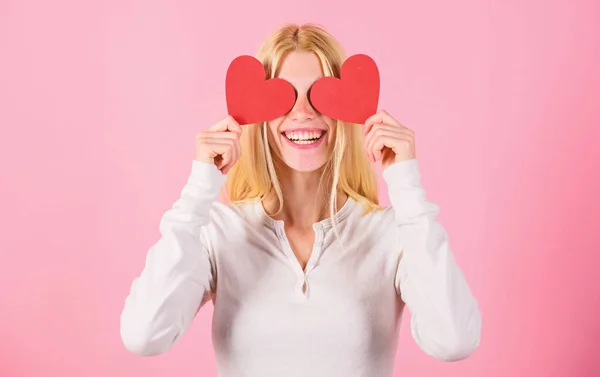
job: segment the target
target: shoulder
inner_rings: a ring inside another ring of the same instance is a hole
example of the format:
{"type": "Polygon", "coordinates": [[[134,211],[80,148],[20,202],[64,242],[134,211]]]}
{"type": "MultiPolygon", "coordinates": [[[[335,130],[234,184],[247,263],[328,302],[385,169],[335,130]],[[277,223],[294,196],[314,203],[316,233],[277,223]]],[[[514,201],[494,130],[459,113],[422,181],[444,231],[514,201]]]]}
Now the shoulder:
{"type": "Polygon", "coordinates": [[[254,242],[264,234],[267,227],[264,217],[257,211],[258,199],[248,201],[241,203],[226,203],[219,201],[215,201],[211,206],[209,213],[209,220],[207,224],[202,227],[202,233],[210,248],[222,250],[233,247],[234,245],[242,247],[245,242],[254,242]]]}
{"type": "Polygon", "coordinates": [[[214,231],[218,230],[222,232],[231,232],[241,228],[260,226],[260,219],[255,210],[256,204],[254,201],[250,201],[242,203],[226,203],[219,201],[215,201],[212,205],[209,211],[209,224],[206,226],[214,231]]]}
{"type": "Polygon", "coordinates": [[[209,222],[201,228],[201,234],[202,240],[215,266],[226,267],[232,271],[235,264],[246,265],[240,261],[255,255],[252,251],[268,247],[268,242],[274,237],[273,233],[268,231],[268,226],[257,211],[257,205],[255,201],[250,201],[242,203],[226,203],[217,200],[212,205],[209,211],[209,222]]]}
{"type": "Polygon", "coordinates": [[[389,236],[391,227],[394,227],[394,209],[390,206],[381,206],[377,209],[352,199],[353,203],[347,217],[344,222],[346,223],[346,230],[352,233],[353,237],[359,236],[361,234],[366,237],[373,237],[377,238],[389,236]]]}
{"type": "Polygon", "coordinates": [[[352,199],[353,203],[350,218],[363,224],[372,224],[389,223],[394,217],[394,208],[389,205],[380,205],[379,208],[372,208],[372,207],[352,199]]]}

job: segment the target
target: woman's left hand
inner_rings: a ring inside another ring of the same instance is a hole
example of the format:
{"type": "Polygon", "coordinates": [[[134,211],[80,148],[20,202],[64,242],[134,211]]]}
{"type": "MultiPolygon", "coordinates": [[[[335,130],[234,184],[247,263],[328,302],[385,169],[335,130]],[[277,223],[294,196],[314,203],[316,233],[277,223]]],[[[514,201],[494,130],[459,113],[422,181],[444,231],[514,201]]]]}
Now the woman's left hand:
{"type": "Polygon", "coordinates": [[[406,127],[401,124],[386,112],[382,110],[373,115],[366,120],[364,133],[365,135],[364,146],[368,157],[371,162],[375,162],[381,160],[383,170],[393,163],[416,158],[415,141],[414,131],[406,127]]]}

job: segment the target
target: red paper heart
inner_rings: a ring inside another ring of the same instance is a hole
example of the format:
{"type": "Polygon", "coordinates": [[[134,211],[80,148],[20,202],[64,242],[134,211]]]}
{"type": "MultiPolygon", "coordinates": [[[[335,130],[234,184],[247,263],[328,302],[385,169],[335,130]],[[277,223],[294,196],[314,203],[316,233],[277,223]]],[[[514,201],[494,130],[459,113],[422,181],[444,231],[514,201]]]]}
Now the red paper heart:
{"type": "Polygon", "coordinates": [[[266,79],[264,67],[260,61],[252,56],[245,55],[238,57],[231,62],[226,75],[226,97],[228,112],[239,124],[243,125],[272,120],[284,115],[291,110],[296,100],[296,94],[292,84],[280,78],[266,79]]]}
{"type": "Polygon", "coordinates": [[[366,120],[377,112],[380,84],[379,71],[373,59],[363,54],[357,54],[348,58],[341,67],[340,78],[330,76],[322,78],[314,83],[310,91],[310,100],[315,109],[321,113],[331,118],[352,123],[364,124],[366,120]]]}

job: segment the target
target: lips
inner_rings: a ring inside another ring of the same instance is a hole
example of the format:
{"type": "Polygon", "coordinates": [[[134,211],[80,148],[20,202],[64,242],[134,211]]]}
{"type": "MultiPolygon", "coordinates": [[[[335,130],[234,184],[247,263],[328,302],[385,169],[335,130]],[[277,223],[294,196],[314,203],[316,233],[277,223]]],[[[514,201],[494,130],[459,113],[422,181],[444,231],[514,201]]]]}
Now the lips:
{"type": "Polygon", "coordinates": [[[294,141],[312,141],[320,139],[326,132],[322,130],[288,130],[281,133],[288,139],[294,141]]]}
{"type": "Polygon", "coordinates": [[[284,138],[284,143],[290,146],[295,149],[304,150],[313,150],[319,147],[324,141],[326,132],[320,132],[318,138],[310,138],[315,135],[309,133],[303,134],[299,138],[296,133],[296,135],[289,135],[294,138],[287,137],[285,133],[282,133],[282,138],[284,138]]]}
{"type": "Polygon", "coordinates": [[[318,128],[314,127],[310,127],[308,128],[291,128],[280,131],[283,133],[290,132],[325,132],[328,130],[326,129],[318,128]]]}

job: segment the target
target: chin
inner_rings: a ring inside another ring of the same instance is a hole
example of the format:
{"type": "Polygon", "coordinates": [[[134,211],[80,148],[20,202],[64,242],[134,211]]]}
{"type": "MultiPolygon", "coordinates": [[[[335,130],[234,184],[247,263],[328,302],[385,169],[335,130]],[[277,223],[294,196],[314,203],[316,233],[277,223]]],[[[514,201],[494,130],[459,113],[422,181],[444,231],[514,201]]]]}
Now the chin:
{"type": "Polygon", "coordinates": [[[319,161],[307,161],[285,162],[286,166],[291,169],[298,172],[304,172],[309,173],[318,171],[324,167],[327,161],[323,159],[319,161]]]}
{"type": "Polygon", "coordinates": [[[331,153],[330,148],[330,141],[324,138],[313,144],[307,144],[295,145],[295,143],[289,140],[283,135],[281,135],[276,154],[281,163],[286,167],[297,172],[314,172],[323,168],[327,163],[331,153]]]}

